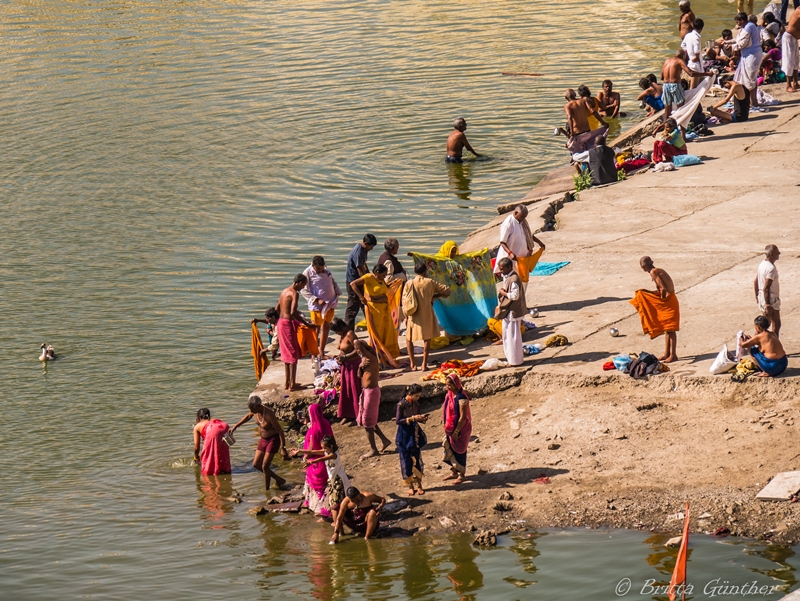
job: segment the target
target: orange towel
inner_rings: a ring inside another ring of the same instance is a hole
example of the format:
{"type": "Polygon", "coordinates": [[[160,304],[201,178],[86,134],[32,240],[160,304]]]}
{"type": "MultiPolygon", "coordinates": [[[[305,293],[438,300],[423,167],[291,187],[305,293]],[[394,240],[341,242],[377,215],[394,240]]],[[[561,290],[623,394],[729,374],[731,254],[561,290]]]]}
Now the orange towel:
{"type": "Polygon", "coordinates": [[[676,295],[670,294],[664,301],[656,291],[637,290],[633,299],[629,301],[639,313],[644,334],[649,334],[651,339],[659,336],[666,332],[680,331],[680,314],[679,303],[676,295]]]}
{"type": "Polygon", "coordinates": [[[540,247],[535,253],[527,257],[517,257],[518,274],[522,282],[525,283],[529,281],[529,274],[533,272],[542,255],[544,249],[540,247]]]}
{"type": "Polygon", "coordinates": [[[264,348],[260,334],[256,323],[252,323],[252,345],[251,349],[254,360],[255,371],[258,380],[260,381],[262,375],[269,365],[270,363],[267,357],[261,354],[264,348]]]}
{"type": "Polygon", "coordinates": [[[304,325],[299,325],[297,333],[297,337],[301,352],[301,357],[304,357],[309,354],[313,357],[319,356],[319,349],[315,331],[314,329],[304,325]]]}

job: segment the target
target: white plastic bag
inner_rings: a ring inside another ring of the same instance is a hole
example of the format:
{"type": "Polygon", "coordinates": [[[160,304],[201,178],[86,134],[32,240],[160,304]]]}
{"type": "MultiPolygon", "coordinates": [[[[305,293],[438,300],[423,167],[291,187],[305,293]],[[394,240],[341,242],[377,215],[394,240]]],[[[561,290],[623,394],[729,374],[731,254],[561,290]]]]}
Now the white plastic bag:
{"type": "Polygon", "coordinates": [[[737,362],[741,360],[745,355],[745,352],[741,345],[744,335],[744,331],[738,331],[736,336],[737,342],[735,357],[737,362]]]}
{"type": "Polygon", "coordinates": [[[710,367],[710,373],[716,375],[722,374],[726,372],[737,365],[738,362],[734,360],[728,350],[727,344],[724,344],[720,352],[710,367]]]}
{"type": "Polygon", "coordinates": [[[492,371],[496,370],[500,368],[500,360],[496,358],[490,358],[485,361],[481,367],[481,371],[492,371]]]}

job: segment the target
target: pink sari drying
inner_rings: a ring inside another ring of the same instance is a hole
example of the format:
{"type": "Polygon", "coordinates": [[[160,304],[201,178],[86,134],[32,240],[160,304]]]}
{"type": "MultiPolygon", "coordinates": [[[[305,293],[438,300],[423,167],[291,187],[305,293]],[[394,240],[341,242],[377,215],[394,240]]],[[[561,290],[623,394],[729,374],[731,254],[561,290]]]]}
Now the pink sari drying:
{"type": "Polygon", "coordinates": [[[201,473],[207,475],[231,474],[230,453],[229,446],[224,441],[222,437],[229,429],[228,424],[223,421],[216,419],[210,419],[203,428],[200,434],[204,441],[203,448],[200,454],[201,466],[201,473]]]}
{"type": "MultiPolygon", "coordinates": [[[[306,499],[306,505],[313,511],[324,516],[331,515],[324,503],[328,477],[327,469],[324,462],[317,462],[307,468],[304,489],[303,493],[306,499]]],[[[331,425],[323,415],[322,407],[316,402],[309,407],[310,427],[305,436],[303,450],[320,450],[322,446],[322,437],[327,436],[333,436],[331,425]]]]}

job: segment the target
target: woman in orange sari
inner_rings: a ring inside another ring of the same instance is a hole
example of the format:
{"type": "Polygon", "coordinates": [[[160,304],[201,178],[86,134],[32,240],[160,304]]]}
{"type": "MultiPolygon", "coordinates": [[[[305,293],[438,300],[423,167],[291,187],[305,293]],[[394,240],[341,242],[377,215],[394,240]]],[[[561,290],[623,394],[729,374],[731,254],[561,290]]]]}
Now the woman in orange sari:
{"type": "Polygon", "coordinates": [[[367,328],[373,345],[382,363],[395,368],[400,367],[396,360],[400,353],[397,332],[400,300],[403,282],[397,279],[387,285],[385,281],[388,270],[384,264],[377,264],[371,274],[367,274],[350,283],[351,288],[358,294],[363,305],[366,318],[367,328]],[[363,285],[364,296],[361,296],[361,289],[363,285]]]}

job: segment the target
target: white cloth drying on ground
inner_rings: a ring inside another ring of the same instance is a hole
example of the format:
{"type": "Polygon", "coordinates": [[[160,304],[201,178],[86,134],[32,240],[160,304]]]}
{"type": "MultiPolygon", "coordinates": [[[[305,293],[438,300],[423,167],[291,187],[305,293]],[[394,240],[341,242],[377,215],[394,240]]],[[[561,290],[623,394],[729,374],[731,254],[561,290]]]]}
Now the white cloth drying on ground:
{"type": "Polygon", "coordinates": [[[710,88],[714,81],[713,75],[703,78],[697,87],[685,92],[685,103],[680,107],[671,113],[671,117],[674,118],[679,125],[685,128],[687,127],[696,109],[700,104],[703,98],[710,88]]]}

